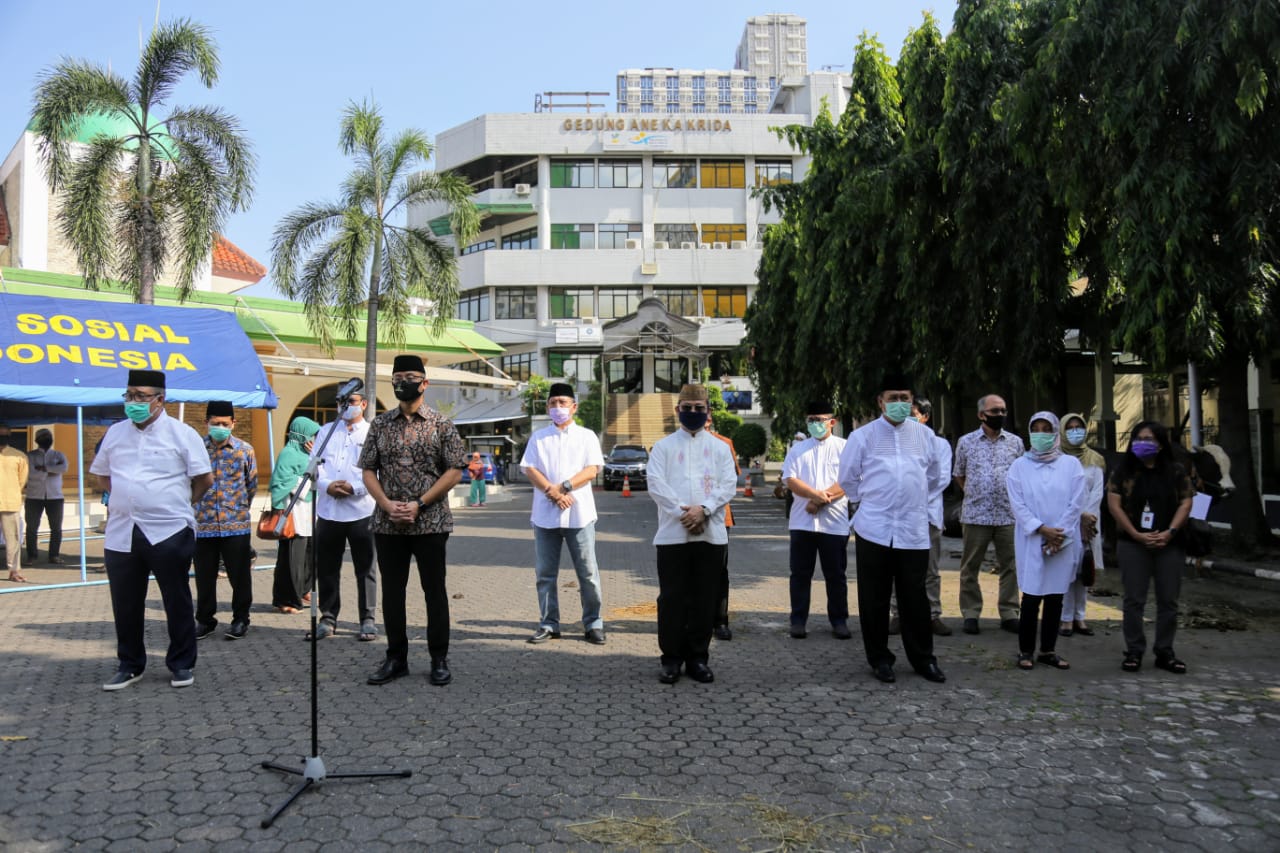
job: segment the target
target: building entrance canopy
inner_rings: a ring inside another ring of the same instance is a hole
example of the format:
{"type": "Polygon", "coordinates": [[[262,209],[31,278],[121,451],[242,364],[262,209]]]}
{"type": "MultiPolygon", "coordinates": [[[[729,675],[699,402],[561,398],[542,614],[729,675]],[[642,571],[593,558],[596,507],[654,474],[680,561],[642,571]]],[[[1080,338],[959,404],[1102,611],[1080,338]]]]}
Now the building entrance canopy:
{"type": "Polygon", "coordinates": [[[635,313],[614,321],[604,326],[604,356],[607,360],[614,357],[629,355],[648,355],[694,359],[701,359],[706,353],[697,346],[700,328],[698,324],[668,312],[661,300],[651,297],[640,302],[635,313]]]}

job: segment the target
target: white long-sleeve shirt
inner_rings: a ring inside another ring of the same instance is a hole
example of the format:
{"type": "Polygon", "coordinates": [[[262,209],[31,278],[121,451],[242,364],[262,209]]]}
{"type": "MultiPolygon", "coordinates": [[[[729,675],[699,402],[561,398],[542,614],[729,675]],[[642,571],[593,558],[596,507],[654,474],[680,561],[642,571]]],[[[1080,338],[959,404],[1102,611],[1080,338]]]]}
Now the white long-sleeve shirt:
{"type": "Polygon", "coordinates": [[[1010,467],[1006,477],[1008,497],[1015,520],[1015,554],[1019,590],[1030,595],[1064,594],[1075,575],[1082,548],[1079,526],[1085,498],[1085,476],[1079,461],[1069,455],[1062,455],[1050,462],[1037,462],[1030,456],[1019,457],[1010,467]],[[1045,555],[1042,549],[1043,538],[1036,532],[1042,525],[1064,529],[1067,538],[1065,546],[1055,555],[1045,555]]]}
{"type": "Polygon", "coordinates": [[[850,503],[857,506],[851,527],[856,536],[883,546],[909,550],[927,550],[930,546],[930,501],[945,490],[947,477],[933,432],[928,427],[909,419],[896,426],[882,416],[856,430],[848,440],[840,460],[839,481],[850,503]]]}
{"type": "Polygon", "coordinates": [[[375,501],[364,486],[363,471],[358,464],[369,429],[369,423],[363,419],[352,424],[340,419],[323,427],[314,440],[312,456],[316,456],[329,431],[336,431],[325,447],[316,479],[317,516],[325,520],[344,522],[357,521],[371,516],[375,507],[375,501]],[[354,493],[350,496],[336,497],[328,494],[328,488],[333,482],[344,480],[351,485],[354,493]]]}
{"type": "Polygon", "coordinates": [[[736,494],[737,476],[733,459],[728,444],[702,430],[692,434],[682,428],[657,442],[652,449],[647,469],[647,492],[657,505],[658,528],[653,541],[655,545],[682,544],[699,541],[714,544],[727,544],[728,538],[724,520],[724,509],[736,494]],[[702,533],[695,535],[686,530],[679,522],[684,507],[703,506],[709,515],[702,533]]]}

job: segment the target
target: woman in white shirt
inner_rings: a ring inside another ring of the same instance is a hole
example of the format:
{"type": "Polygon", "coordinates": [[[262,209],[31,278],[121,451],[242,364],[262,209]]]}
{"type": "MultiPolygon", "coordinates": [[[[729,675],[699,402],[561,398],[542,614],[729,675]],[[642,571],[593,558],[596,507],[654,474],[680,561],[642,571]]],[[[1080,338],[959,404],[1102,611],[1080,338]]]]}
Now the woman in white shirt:
{"type": "Polygon", "coordinates": [[[1094,632],[1085,621],[1088,589],[1081,581],[1081,568],[1086,554],[1091,555],[1095,571],[1100,571],[1103,565],[1102,538],[1098,533],[1098,524],[1106,482],[1105,460],[1099,453],[1086,445],[1087,425],[1083,415],[1070,413],[1063,417],[1061,433],[1063,453],[1074,457],[1081,463],[1085,478],[1085,498],[1080,521],[1082,544],[1077,561],[1077,571],[1065,594],[1059,636],[1068,637],[1074,635],[1093,636],[1094,632]]]}
{"type": "Polygon", "coordinates": [[[1081,546],[1079,527],[1085,492],[1085,477],[1079,461],[1061,451],[1058,419],[1052,412],[1042,411],[1032,416],[1029,427],[1031,450],[1013,463],[1007,474],[1007,489],[1015,520],[1015,547],[1018,585],[1022,593],[1019,632],[1019,669],[1029,670],[1038,662],[1060,669],[1067,669],[1070,665],[1055,652],[1064,594],[1076,574],[1081,546]],[[1040,633],[1040,654],[1034,655],[1038,621],[1042,605],[1044,610],[1040,633]]]}

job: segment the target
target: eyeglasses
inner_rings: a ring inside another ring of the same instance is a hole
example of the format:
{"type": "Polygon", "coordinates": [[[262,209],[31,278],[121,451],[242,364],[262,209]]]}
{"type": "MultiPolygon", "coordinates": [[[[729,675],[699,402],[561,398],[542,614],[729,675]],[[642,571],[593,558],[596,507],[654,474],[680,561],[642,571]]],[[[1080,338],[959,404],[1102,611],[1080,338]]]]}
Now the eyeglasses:
{"type": "Polygon", "coordinates": [[[150,402],[161,396],[160,393],[146,394],[135,392],[127,392],[122,395],[122,399],[126,402],[150,402]]]}
{"type": "Polygon", "coordinates": [[[833,419],[829,416],[811,416],[806,418],[806,423],[811,423],[823,424],[833,419]]]}
{"type": "Polygon", "coordinates": [[[682,404],[678,406],[678,410],[682,412],[705,412],[708,410],[706,404],[682,404]]]}
{"type": "Polygon", "coordinates": [[[419,384],[425,380],[425,377],[421,375],[411,374],[396,374],[391,377],[393,383],[407,382],[411,384],[419,384]]]}

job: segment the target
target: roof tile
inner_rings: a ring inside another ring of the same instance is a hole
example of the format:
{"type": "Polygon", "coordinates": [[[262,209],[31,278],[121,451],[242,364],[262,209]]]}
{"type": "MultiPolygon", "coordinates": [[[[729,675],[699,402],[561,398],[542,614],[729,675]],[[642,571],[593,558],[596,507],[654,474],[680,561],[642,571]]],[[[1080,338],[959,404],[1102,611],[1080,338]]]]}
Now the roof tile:
{"type": "Polygon", "coordinates": [[[268,269],[222,235],[214,234],[212,271],[215,276],[230,278],[255,283],[265,277],[268,269]]]}

